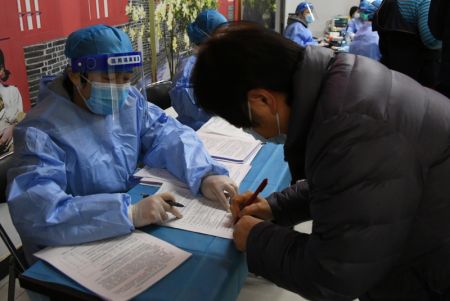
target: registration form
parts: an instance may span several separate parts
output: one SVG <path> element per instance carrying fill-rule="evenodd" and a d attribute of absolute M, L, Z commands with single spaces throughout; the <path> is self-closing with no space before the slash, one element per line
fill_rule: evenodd
<path fill-rule="evenodd" d="M 176 201 L 184 205 L 185 206 L 177 209 L 182 213 L 183 217 L 180 219 L 173 218 L 161 225 L 215 236 L 230 239 L 233 237 L 233 221 L 231 213 L 224 210 L 218 202 L 211 201 L 205 198 L 193 195 L 188 189 L 168 183 L 164 183 L 158 191 L 157 193 L 168 192 L 174 195 Z"/>
<path fill-rule="evenodd" d="M 116 238 L 73 246 L 49 247 L 34 254 L 37 257 L 47 262 L 89 290 L 107 300 L 128 300 L 145 290 L 169 273 L 192 255 L 166 242 L 141 231 L 136 231 L 131 234 Z"/>

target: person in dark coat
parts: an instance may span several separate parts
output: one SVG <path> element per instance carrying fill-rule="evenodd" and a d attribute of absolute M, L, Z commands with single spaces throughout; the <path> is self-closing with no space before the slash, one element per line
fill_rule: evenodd
<path fill-rule="evenodd" d="M 450 2 L 447 0 L 431 0 L 428 22 L 431 32 L 434 36 L 442 41 L 442 49 L 439 82 L 437 90 L 445 95 L 450 98 Z"/>
<path fill-rule="evenodd" d="M 380 52 L 382 56 L 380 62 L 389 68 L 403 73 L 413 78 L 425 86 L 435 88 L 438 83 L 440 54 L 442 43 L 430 31 L 428 24 L 428 17 L 430 5 L 430 0 L 384 0 L 375 15 L 373 22 L 373 30 L 378 31 Z"/>
<path fill-rule="evenodd" d="M 284 150 L 295 183 L 281 192 L 272 194 L 266 199 L 258 197 L 255 203 L 245 206 L 252 193 L 247 192 L 232 199 L 232 212 L 237 221 L 234 230 L 234 241 L 239 250 L 246 251 L 249 271 L 266 278 L 278 285 L 312 300 L 421 300 L 450 300 L 450 101 L 442 95 L 421 85 L 406 75 L 389 69 L 374 60 L 350 54 L 334 54 L 331 50 L 312 46 L 303 48 L 274 32 L 255 25 L 247 27 L 238 22 L 221 28 L 200 49 L 192 80 L 199 104 L 206 110 L 227 120 L 235 126 L 251 129 L 266 138 L 287 134 Z M 312 219 L 312 233 L 308 235 L 294 231 L 289 227 Z"/>

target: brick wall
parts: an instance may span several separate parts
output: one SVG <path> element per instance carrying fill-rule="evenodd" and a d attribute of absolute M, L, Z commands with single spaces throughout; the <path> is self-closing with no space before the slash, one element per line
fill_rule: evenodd
<path fill-rule="evenodd" d="M 29 46 L 24 48 L 25 62 L 31 105 L 33 106 L 36 102 L 39 86 L 39 81 L 43 75 L 55 75 L 61 73 L 68 62 L 64 54 L 65 39 L 66 38 Z"/>
<path fill-rule="evenodd" d="M 64 49 L 66 38 L 49 41 L 29 46 L 24 48 L 26 70 L 27 72 L 27 80 L 29 84 L 30 101 L 32 106 L 36 104 L 39 88 L 39 83 L 42 76 L 47 75 L 57 75 L 62 73 L 68 61 L 64 54 Z M 143 47 L 144 70 L 144 74 L 149 81 L 151 77 L 150 46 L 148 36 L 148 30 L 142 41 Z M 167 72 L 163 71 L 167 67 L 162 38 L 159 42 L 159 52 L 157 56 L 158 76 L 158 80 L 167 79 Z M 116 26 L 123 29 L 124 26 L 138 28 L 144 21 L 148 28 L 149 5 L 147 0 L 133 0 L 134 5 L 143 5 L 147 13 L 147 18 L 137 23 L 132 22 Z M 189 52 L 188 45 L 183 45 L 184 52 Z M 137 50 L 137 39 L 133 43 L 133 48 Z M 179 33 L 179 41 L 182 42 L 182 33 Z"/>

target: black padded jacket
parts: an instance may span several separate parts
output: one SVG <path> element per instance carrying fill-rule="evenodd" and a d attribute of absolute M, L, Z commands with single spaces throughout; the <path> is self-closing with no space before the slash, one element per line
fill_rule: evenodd
<path fill-rule="evenodd" d="M 247 257 L 249 270 L 311 300 L 352 300 L 357 297 L 361 300 L 450 300 L 443 296 L 448 291 L 450 283 L 450 101 L 442 95 L 422 86 L 407 76 L 391 70 L 368 58 L 346 54 L 335 55 L 323 48 L 307 47 L 304 58 L 293 77 L 293 99 L 289 129 L 285 146 L 285 156 L 295 180 L 306 178 L 309 185 L 300 182 L 268 198 L 274 215 L 274 222 L 264 222 L 257 225 L 250 232 L 247 243 Z M 296 232 L 288 227 L 305 220 L 313 220 L 313 226 L 311 235 Z"/>

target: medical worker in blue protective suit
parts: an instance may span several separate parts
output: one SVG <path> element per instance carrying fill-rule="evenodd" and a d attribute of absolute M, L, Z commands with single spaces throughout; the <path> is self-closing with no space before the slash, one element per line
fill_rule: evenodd
<path fill-rule="evenodd" d="M 351 41 L 352 39 L 353 41 L 354 36 L 358 30 L 365 26 L 364 17 L 365 16 L 361 16 L 361 12 L 358 6 L 358 9 L 352 14 L 350 14 L 351 18 L 351 19 L 348 24 L 346 32 L 349 36 Z M 375 11 L 378 9 L 381 4 L 382 0 L 370 0 L 366 2 L 374 7 Z M 371 12 L 373 18 L 374 11 Z"/>
<path fill-rule="evenodd" d="M 197 17 L 187 28 L 187 33 L 192 44 L 194 44 L 194 54 L 187 59 L 183 69 L 180 73 L 175 76 L 173 86 L 169 93 L 171 98 L 172 105 L 178 115 L 177 119 L 182 123 L 196 130 L 200 128 L 204 123 L 210 119 L 211 115 L 206 112 L 198 106 L 193 92 L 193 88 L 190 82 L 190 76 L 196 60 L 196 52 L 199 45 L 206 40 L 213 31 L 219 26 L 227 22 L 226 18 L 216 10 L 209 9 L 201 12 Z"/>
<path fill-rule="evenodd" d="M 354 9 L 355 9 L 353 13 L 350 13 L 350 15 L 351 19 L 349 21 L 347 26 L 346 33 L 349 37 L 351 41 L 353 39 L 356 32 L 362 27 L 363 23 L 363 22 L 360 17 L 360 13 L 358 5 L 351 8 Z"/>
<path fill-rule="evenodd" d="M 311 32 L 308 28 L 309 24 L 313 23 L 315 21 L 315 17 L 313 11 L 313 5 L 308 2 L 301 2 L 297 7 L 294 15 L 290 15 L 288 19 L 288 25 L 284 31 L 283 35 L 287 38 L 295 42 L 304 48 L 308 45 L 318 45 L 317 41 L 313 37 Z"/>
<path fill-rule="evenodd" d="M 8 172 L 8 202 L 13 221 L 21 237 L 28 261 L 33 261 L 30 255 L 42 247 L 83 243 L 130 233 L 134 228 L 167 220 L 169 211 L 178 218 L 182 215 L 164 201 L 174 197 L 168 193 L 144 198 L 134 205 L 130 205 L 130 195 L 125 192 L 133 186 L 132 176 L 139 161 L 153 167 L 166 168 L 177 177 L 186 182 L 193 193 L 202 192 L 205 197 L 223 203 L 224 207 L 228 207 L 224 191 L 232 195 L 236 193 L 236 185 L 227 175 L 226 169 L 211 159 L 193 130 L 166 115 L 160 108 L 149 103 L 136 87 L 129 86 L 131 78 L 138 78 L 142 60 L 140 52 L 134 52 L 128 36 L 122 30 L 102 25 L 97 25 L 78 30 L 69 36 L 66 43 L 65 53 L 71 62 L 64 75 L 41 87 L 38 103 L 17 127 L 14 133 L 15 145 L 15 166 Z"/>
<path fill-rule="evenodd" d="M 349 48 L 349 52 L 353 54 L 365 56 L 373 59 L 379 61 L 381 57 L 379 46 L 379 37 L 377 32 L 372 30 L 372 20 L 375 13 L 377 9 L 377 7 L 369 2 L 370 1 L 362 0 L 359 7 L 361 24 L 359 29 L 355 34 Z"/>

